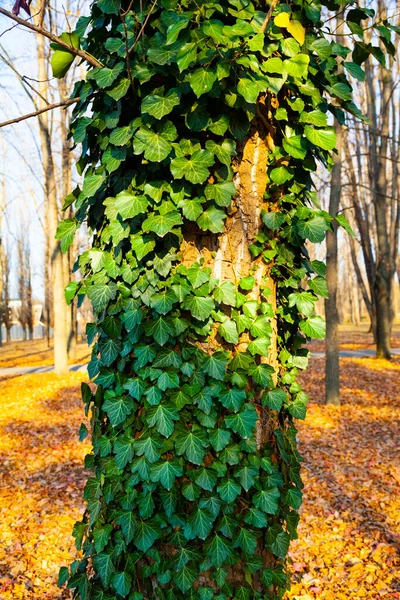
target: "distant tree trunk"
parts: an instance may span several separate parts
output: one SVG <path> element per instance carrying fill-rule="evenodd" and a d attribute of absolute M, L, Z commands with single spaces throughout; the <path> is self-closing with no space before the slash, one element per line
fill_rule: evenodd
<path fill-rule="evenodd" d="M 43 164 L 45 176 L 45 194 L 48 201 L 48 219 L 49 253 L 51 268 L 51 279 L 53 302 L 53 325 L 54 359 L 55 371 L 60 374 L 68 372 L 67 337 L 66 308 L 64 293 L 64 279 L 63 260 L 59 241 L 55 237 L 59 219 L 55 172 L 52 154 L 51 137 L 48 113 L 43 113 L 39 118 L 39 126 Z M 47 80 L 47 58 L 45 54 L 45 44 L 44 39 L 41 35 L 37 35 L 38 77 L 40 81 Z"/>
<path fill-rule="evenodd" d="M 9 258 L 7 249 L 2 242 L 2 248 L 1 265 L 3 277 L 3 320 L 6 330 L 6 341 L 9 342 L 11 341 L 11 330 L 12 324 L 10 311 L 9 307 L 10 295 L 10 271 Z"/>
<path fill-rule="evenodd" d="M 377 160 L 377 176 L 375 186 L 374 205 L 378 246 L 377 250 L 376 273 L 375 285 L 377 302 L 376 309 L 377 319 L 376 326 L 376 354 L 378 358 L 391 359 L 390 339 L 391 329 L 391 290 L 393 274 L 387 222 L 387 188 L 388 184 L 386 170 L 389 128 L 389 107 L 392 90 L 392 79 L 391 72 L 382 69 L 381 101 L 383 106 L 383 112 L 381 130 L 381 137 Z"/>
<path fill-rule="evenodd" d="M 27 325 L 29 336 L 29 340 L 33 341 L 34 326 L 33 303 L 32 283 L 31 272 L 30 256 L 30 252 L 28 248 L 26 248 L 25 258 L 26 264 L 26 285 L 27 317 Z"/>
<path fill-rule="evenodd" d="M 325 400 L 327 404 L 340 405 L 339 357 L 339 351 L 338 328 L 339 318 L 337 306 L 338 274 L 338 242 L 337 235 L 338 225 L 336 221 L 332 221 L 332 231 L 327 231 L 326 242 L 326 275 L 328 290 L 328 297 L 325 301 L 326 329 L 326 354 L 325 377 Z M 337 141 L 336 145 L 337 153 L 333 157 L 333 165 L 331 175 L 331 184 L 330 191 L 329 212 L 332 217 L 336 216 L 339 210 L 341 195 L 342 179 L 341 175 L 342 167 L 342 125 L 335 119 L 335 130 Z M 337 31 L 339 35 L 343 33 L 344 27 L 343 21 L 339 14 L 337 18 Z"/>
<path fill-rule="evenodd" d="M 61 112 L 60 127 L 60 133 L 62 141 L 62 163 L 61 167 L 62 183 L 62 194 L 64 199 L 72 190 L 72 177 L 71 150 L 68 137 L 69 127 L 69 112 L 66 110 Z M 76 357 L 76 300 L 74 300 L 66 311 L 67 343 L 67 351 L 69 360 L 74 360 Z M 64 288 L 73 277 L 72 271 L 75 258 L 75 245 L 73 244 L 69 249 L 67 253 L 63 255 Z M 60 99 L 63 100 L 68 98 L 68 94 L 65 79 L 60 79 L 58 83 Z M 69 218 L 73 218 L 73 210 L 71 206 L 69 210 Z"/>
<path fill-rule="evenodd" d="M 326 329 L 326 355 L 325 378 L 325 399 L 327 404 L 340 405 L 339 360 L 339 352 L 338 329 L 339 318 L 337 306 L 338 274 L 338 254 L 337 223 L 333 220 L 333 231 L 328 231 L 326 238 L 326 261 L 327 271 L 326 276 L 329 296 L 325 301 Z M 342 161 L 341 157 L 342 139 L 342 126 L 336 121 L 335 128 L 337 139 L 337 146 L 338 154 L 334 156 L 334 162 L 331 174 L 331 180 L 329 212 L 332 216 L 336 216 L 339 209 L 341 193 L 341 177 Z"/>

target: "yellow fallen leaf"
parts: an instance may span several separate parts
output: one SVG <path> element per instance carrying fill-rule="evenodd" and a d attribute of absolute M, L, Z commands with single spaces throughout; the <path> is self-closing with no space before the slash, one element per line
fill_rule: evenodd
<path fill-rule="evenodd" d="M 305 29 L 301 23 L 297 21 L 291 21 L 287 26 L 287 30 L 292 36 L 301 46 L 304 44 L 305 40 Z"/>
<path fill-rule="evenodd" d="M 281 13 L 275 17 L 274 22 L 275 25 L 282 28 L 288 28 L 288 27 L 290 23 L 290 13 L 284 12 Z"/>

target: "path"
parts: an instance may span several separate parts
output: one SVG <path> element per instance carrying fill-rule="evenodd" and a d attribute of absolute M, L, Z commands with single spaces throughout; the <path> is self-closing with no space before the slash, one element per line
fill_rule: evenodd
<path fill-rule="evenodd" d="M 33 366 L 0 368 L 0 377 L 5 376 L 15 376 L 29 374 L 36 374 L 52 372 L 54 371 L 54 365 L 48 366 Z M 362 349 L 360 350 L 344 350 L 339 352 L 340 358 L 371 358 L 375 357 L 375 349 Z M 69 370 L 76 372 L 86 372 L 87 363 L 82 364 L 71 365 Z M 311 358 L 323 358 L 326 354 L 323 352 L 311 352 Z M 400 356 L 400 348 L 392 348 L 392 356 Z"/>

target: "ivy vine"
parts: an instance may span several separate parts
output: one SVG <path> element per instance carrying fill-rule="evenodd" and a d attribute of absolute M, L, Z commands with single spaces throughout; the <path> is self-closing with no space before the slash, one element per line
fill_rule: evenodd
<path fill-rule="evenodd" d="M 77 167 L 84 181 L 65 201 L 64 209 L 74 204 L 75 216 L 60 223 L 57 235 L 65 252 L 71 244 L 76 230 L 85 222 L 92 236 L 92 245 L 76 262 L 82 278 L 66 287 L 67 302 L 87 294 L 93 305 L 96 320 L 87 326 L 88 340 L 94 346 L 88 372 L 97 389 L 81 385 L 86 414 L 91 413 L 93 451 L 85 458 L 85 467 L 93 471 L 83 492 L 88 507 L 73 531 L 81 557 L 60 571 L 59 584 L 66 584 L 80 600 L 148 599 L 245 600 L 282 597 L 288 585 L 286 562 L 290 541 L 296 537 L 302 486 L 294 420 L 305 418 L 307 397 L 296 381 L 297 372 L 308 365 L 307 339 L 324 337 L 324 321 L 313 313 L 316 300 L 327 295 L 324 263 L 309 259 L 305 242 L 321 243 L 334 218 L 348 229 L 344 215 L 332 216 L 320 208 L 311 180 L 319 162 L 329 167 L 336 140 L 331 118 L 344 122 L 346 112 L 364 118 L 352 100 L 351 78 L 364 79 L 362 64 L 370 54 L 382 62 L 386 58 L 380 47 L 362 42 L 362 22 L 374 12 L 340 0 L 277 2 L 268 7 L 264 0 L 157 0 L 96 0 L 89 16 L 79 19 L 73 39 L 104 66 L 89 69 L 85 80 L 77 83 L 72 96 L 81 98 L 74 109 L 71 136 L 82 152 Z M 248 165 L 249 190 L 241 173 L 249 141 L 257 139 L 265 151 L 264 186 L 258 200 L 258 218 L 241 221 L 254 230 L 249 247 L 251 265 L 235 277 L 227 277 L 219 262 L 222 239 L 229 239 L 229 226 L 255 189 L 253 164 Z M 334 40 L 327 14 L 338 9 L 354 36 L 352 50 Z M 392 25 L 380 21 L 376 32 L 390 53 Z M 71 61 L 57 55 L 53 65 L 61 77 Z M 83 424 L 81 438 L 89 433 Z"/>

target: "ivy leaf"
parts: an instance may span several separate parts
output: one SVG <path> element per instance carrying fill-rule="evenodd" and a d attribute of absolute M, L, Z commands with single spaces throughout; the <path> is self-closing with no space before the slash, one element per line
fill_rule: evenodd
<path fill-rule="evenodd" d="M 312 338 L 323 339 L 325 336 L 325 322 L 320 316 L 314 315 L 304 320 L 300 321 L 299 326 L 301 330 L 307 336 Z"/>
<path fill-rule="evenodd" d="M 253 435 L 256 423 L 258 419 L 258 415 L 256 410 L 253 404 L 245 404 L 245 409 L 241 412 L 225 417 L 225 425 L 230 429 L 231 429 L 241 437 L 245 439 L 249 438 Z"/>
<path fill-rule="evenodd" d="M 121 341 L 112 339 L 102 339 L 99 344 L 99 348 L 101 359 L 101 364 L 105 366 L 109 366 L 116 360 L 120 353 L 122 348 Z"/>
<path fill-rule="evenodd" d="M 170 490 L 172 487 L 176 477 L 182 476 L 183 472 L 182 468 L 177 461 L 170 461 L 158 462 L 152 465 L 150 471 L 150 477 L 151 481 L 156 482 L 160 482 L 166 489 Z"/>
<path fill-rule="evenodd" d="M 190 294 L 185 299 L 182 305 L 182 308 L 191 312 L 192 316 L 201 321 L 208 319 L 215 307 L 215 304 L 212 298 L 198 296 L 194 296 Z"/>
<path fill-rule="evenodd" d="M 147 551 L 160 536 L 161 534 L 159 526 L 154 523 L 154 521 L 147 521 L 145 522 L 141 521 L 138 525 L 134 539 L 134 543 L 137 548 L 143 552 L 147 552 Z"/>
<path fill-rule="evenodd" d="M 336 135 L 333 128 L 328 129 L 315 129 L 309 125 L 305 125 L 304 132 L 307 139 L 314 145 L 325 150 L 333 150 L 336 145 Z"/>
<path fill-rule="evenodd" d="M 209 92 L 212 88 L 217 78 L 217 76 L 215 72 L 209 68 L 199 68 L 194 71 L 190 75 L 188 79 L 191 87 L 194 92 L 198 98 L 202 95 Z"/>
<path fill-rule="evenodd" d="M 76 219 L 63 219 L 58 225 L 56 233 L 55 238 L 61 240 L 60 248 L 63 253 L 67 252 L 73 242 L 78 223 Z"/>
<path fill-rule="evenodd" d="M 189 518 L 189 522 L 192 532 L 194 536 L 204 540 L 208 537 L 212 530 L 214 521 L 213 517 L 206 509 L 198 508 Z"/>
<path fill-rule="evenodd" d="M 308 281 L 308 285 L 311 290 L 317 295 L 324 298 L 328 298 L 329 295 L 328 290 L 327 282 L 325 278 L 323 277 L 316 277 Z"/>
<path fill-rule="evenodd" d="M 141 112 L 149 114 L 157 119 L 161 119 L 172 111 L 175 106 L 179 105 L 180 101 L 180 94 L 174 87 L 167 92 L 166 96 L 152 95 L 146 96 L 143 100 L 141 106 Z"/>
<path fill-rule="evenodd" d="M 215 486 L 217 478 L 216 474 L 208 469 L 203 468 L 199 470 L 195 473 L 195 480 L 198 486 L 207 491 L 212 491 Z"/>
<path fill-rule="evenodd" d="M 137 215 L 146 213 L 148 205 L 148 199 L 144 196 L 138 196 L 128 191 L 124 191 L 116 195 L 115 201 L 115 208 L 121 216 L 123 220 L 127 219 L 131 219 L 137 216 Z"/>
<path fill-rule="evenodd" d="M 252 555 L 255 553 L 257 546 L 257 534 L 245 528 L 241 527 L 238 535 L 235 540 L 234 544 L 234 548 L 239 547 L 245 552 L 250 555 Z"/>
<path fill-rule="evenodd" d="M 112 525 L 107 524 L 101 527 L 94 529 L 93 534 L 94 543 L 95 549 L 97 553 L 101 553 L 104 549 L 108 542 L 110 538 L 111 533 L 113 529 Z"/>
<path fill-rule="evenodd" d="M 260 90 L 259 84 L 253 80 L 247 77 L 244 77 L 239 80 L 237 88 L 238 93 L 248 102 L 252 104 L 256 103 Z"/>
<path fill-rule="evenodd" d="M 206 185 L 205 190 L 205 195 L 208 200 L 215 200 L 216 204 L 220 206 L 229 206 L 232 200 L 232 196 L 234 196 L 237 192 L 236 188 L 233 182 L 229 181 L 224 182 Z"/>
<path fill-rule="evenodd" d="M 209 176 L 209 167 L 214 164 L 214 157 L 208 150 L 202 149 L 204 150 L 196 150 L 188 160 L 186 157 L 178 157 L 172 160 L 170 168 L 171 168 L 171 172 L 174 178 L 179 179 L 183 178 L 183 177 L 192 183 L 203 183 Z"/>
<path fill-rule="evenodd" d="M 109 585 L 111 577 L 115 570 L 115 568 L 110 554 L 102 552 L 93 557 L 93 566 L 95 570 L 99 575 L 104 586 L 106 587 Z"/>
<path fill-rule="evenodd" d="M 228 504 L 234 502 L 241 491 L 241 486 L 237 482 L 230 478 L 224 480 L 217 488 L 217 492 L 218 492 L 222 500 Z"/>
<path fill-rule="evenodd" d="M 126 542 L 128 544 L 133 540 L 136 529 L 136 522 L 134 513 L 131 511 L 124 511 L 118 518 L 117 522 L 121 527 L 122 532 Z"/>
<path fill-rule="evenodd" d="M 178 588 L 184 593 L 191 589 L 198 576 L 197 571 L 191 567 L 185 565 L 178 573 L 174 575 L 174 580 Z"/>
<path fill-rule="evenodd" d="M 249 524 L 259 528 L 263 528 L 267 526 L 267 520 L 266 513 L 256 508 L 250 507 L 244 519 L 245 522 Z"/>
<path fill-rule="evenodd" d="M 166 137 L 149 129 L 142 127 L 136 133 L 134 139 L 134 148 L 135 154 L 140 154 L 144 151 L 144 157 L 151 162 L 160 162 L 166 158 L 170 153 L 173 147 Z"/>
<path fill-rule="evenodd" d="M 152 214 L 144 221 L 142 225 L 143 231 L 147 232 L 151 231 L 155 233 L 160 237 L 164 237 L 168 233 L 176 226 L 181 225 L 182 221 L 180 213 L 177 211 L 173 211 L 164 215 L 158 214 Z"/>
<path fill-rule="evenodd" d="M 132 400 L 128 397 L 114 397 L 106 399 L 103 405 L 103 409 L 107 414 L 113 427 L 122 423 L 128 415 L 132 412 L 135 405 Z"/>
<path fill-rule="evenodd" d="M 201 465 L 206 452 L 205 448 L 207 447 L 208 443 L 205 433 L 201 429 L 190 432 L 186 430 L 179 431 L 176 437 L 175 444 L 177 453 L 179 456 L 184 454 L 189 461 L 197 465 Z"/>
<path fill-rule="evenodd" d="M 219 394 L 218 398 L 224 407 L 237 413 L 241 408 L 246 397 L 246 392 L 238 388 L 232 388 Z"/>
<path fill-rule="evenodd" d="M 229 343 L 237 344 L 239 340 L 238 335 L 237 327 L 236 323 L 232 320 L 228 318 L 224 320 L 224 322 L 219 326 L 218 333 Z"/>
<path fill-rule="evenodd" d="M 307 144 L 304 138 L 299 135 L 288 137 L 283 138 L 282 143 L 284 149 L 288 154 L 294 158 L 303 160 L 306 156 L 307 152 Z M 269 214 L 275 214 L 273 213 L 266 213 Z"/>
<path fill-rule="evenodd" d="M 201 215 L 197 219 L 197 223 L 200 228 L 205 231 L 209 230 L 213 233 L 219 233 L 223 231 L 224 227 L 224 223 L 226 216 L 225 212 L 219 209 L 214 206 L 210 206 L 207 210 L 203 211 Z"/>
<path fill-rule="evenodd" d="M 278 500 L 280 496 L 279 488 L 274 487 L 259 491 L 253 498 L 253 502 L 255 507 L 260 509 L 269 514 L 276 514 L 278 510 Z"/>
<path fill-rule="evenodd" d="M 290 538 L 289 534 L 283 531 L 280 525 L 273 525 L 268 529 L 266 539 L 269 548 L 273 554 L 279 558 L 284 559 L 286 556 L 289 549 L 290 542 Z"/>
<path fill-rule="evenodd" d="M 162 445 L 160 441 L 151 437 L 145 438 L 138 438 L 134 440 L 134 446 L 135 454 L 139 456 L 144 455 L 149 462 L 153 463 L 160 458 L 160 449 Z"/>
<path fill-rule="evenodd" d="M 222 381 L 225 379 L 227 360 L 224 352 L 218 351 L 206 358 L 202 366 L 202 371 L 206 373 L 215 379 Z"/>
<path fill-rule="evenodd" d="M 270 176 L 271 180 L 277 185 L 281 185 L 293 178 L 293 173 L 291 169 L 283 166 L 275 168 L 271 171 Z"/>
<path fill-rule="evenodd" d="M 231 437 L 231 433 L 224 429 L 217 428 L 211 431 L 209 435 L 210 442 L 216 452 L 220 452 L 222 450 L 227 446 L 230 441 Z"/>
<path fill-rule="evenodd" d="M 223 304 L 234 307 L 236 304 L 236 291 L 235 286 L 232 281 L 227 281 L 222 283 L 216 287 L 213 294 L 216 301 Z"/>
<path fill-rule="evenodd" d="M 307 221 L 300 221 L 298 224 L 298 231 L 301 236 L 305 239 L 309 239 L 312 243 L 318 243 L 323 241 L 325 237 L 325 233 L 329 228 L 329 224 L 324 217 L 320 216 L 316 216 L 311 219 Z"/>
<path fill-rule="evenodd" d="M 282 407 L 284 401 L 287 400 L 287 394 L 284 390 L 279 388 L 272 389 L 262 395 L 262 402 L 263 406 L 266 406 L 273 410 L 280 411 Z"/>
<path fill-rule="evenodd" d="M 146 335 L 153 337 L 155 341 L 161 345 L 165 344 L 175 332 L 173 327 L 169 319 L 162 316 L 158 318 L 152 320 L 145 324 L 145 331 Z"/>
<path fill-rule="evenodd" d="M 207 555 L 211 561 L 212 565 L 217 568 L 221 567 L 232 554 L 231 544 L 221 536 L 217 534 L 215 534 L 212 540 L 206 544 L 205 548 Z"/>
<path fill-rule="evenodd" d="M 247 493 L 253 486 L 255 482 L 255 478 L 257 477 L 258 473 L 258 469 L 254 467 L 248 466 L 243 466 L 233 472 L 235 476 L 239 479 L 241 485 Z"/>
<path fill-rule="evenodd" d="M 162 314 L 166 314 L 171 311 L 174 305 L 178 300 L 173 289 L 168 290 L 154 294 L 150 298 L 150 305 L 157 313 Z"/>
<path fill-rule="evenodd" d="M 174 432 L 174 422 L 179 420 L 178 412 L 174 404 L 169 402 L 167 403 L 156 406 L 157 407 L 151 406 L 146 412 L 146 421 L 151 426 L 156 426 L 157 431 L 163 436 L 168 437 Z"/>
<path fill-rule="evenodd" d="M 114 444 L 115 460 L 117 467 L 122 470 L 132 460 L 133 456 L 133 445 L 132 440 L 126 438 L 122 438 L 116 440 Z"/>
<path fill-rule="evenodd" d="M 129 573 L 124 571 L 125 572 L 114 573 L 111 578 L 111 585 L 116 592 L 123 597 L 126 597 L 129 593 L 132 583 L 132 578 Z"/>

